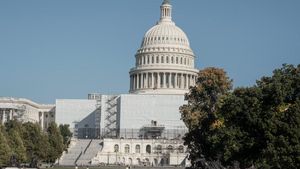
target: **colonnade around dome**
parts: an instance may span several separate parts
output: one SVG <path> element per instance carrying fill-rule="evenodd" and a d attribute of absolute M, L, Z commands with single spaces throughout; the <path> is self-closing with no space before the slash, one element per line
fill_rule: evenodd
<path fill-rule="evenodd" d="M 144 72 L 140 73 L 137 73 L 133 75 L 130 76 L 130 92 L 137 91 L 135 90 L 152 89 L 154 90 L 159 89 L 177 89 L 188 90 L 189 87 L 195 85 L 196 78 L 195 74 L 186 73 L 170 72 Z"/>

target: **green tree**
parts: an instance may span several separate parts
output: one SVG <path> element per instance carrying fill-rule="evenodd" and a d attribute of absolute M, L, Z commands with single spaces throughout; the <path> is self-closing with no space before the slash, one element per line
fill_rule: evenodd
<path fill-rule="evenodd" d="M 19 165 L 24 162 L 26 161 L 26 149 L 24 145 L 23 141 L 18 131 L 14 129 L 12 129 L 8 131 L 9 139 L 9 144 L 12 150 L 12 155 L 13 157 L 16 161 L 17 165 Z"/>
<path fill-rule="evenodd" d="M 22 124 L 16 120 L 12 120 L 10 121 L 9 121 L 5 124 L 8 135 L 9 145 L 11 147 L 12 151 L 12 155 L 16 162 L 18 166 L 19 165 L 24 162 L 26 161 L 26 149 L 23 142 L 21 135 L 22 129 Z"/>
<path fill-rule="evenodd" d="M 48 154 L 49 150 L 49 144 L 47 134 L 43 133 L 40 127 L 37 123 L 32 123 L 28 122 L 23 124 L 23 129 L 22 136 L 24 144 L 26 148 L 28 162 L 30 163 L 31 167 L 36 167 L 38 163 L 42 161 L 47 159 Z"/>
<path fill-rule="evenodd" d="M 233 91 L 222 96 L 217 99 L 213 118 L 206 116 L 197 121 L 192 129 L 187 134 L 185 138 L 186 143 L 191 150 L 191 159 L 194 165 L 197 161 L 197 158 L 203 158 L 207 161 L 219 161 L 226 167 L 237 163 L 242 168 L 253 166 L 257 168 L 288 168 L 293 169 L 300 168 L 300 64 L 296 68 L 292 65 L 283 65 L 281 69 L 276 69 L 271 77 L 264 77 L 259 80 L 255 86 L 246 88 L 238 88 Z M 191 105 L 206 104 L 201 98 L 202 101 Z M 204 115 L 211 112 L 205 110 Z M 190 109 L 196 112 L 200 109 Z M 197 97 L 203 97 L 199 94 Z"/>
<path fill-rule="evenodd" d="M 6 136 L 4 127 L 0 124 L 0 167 L 3 167 L 9 165 L 9 163 L 11 155 L 11 150 L 8 144 L 8 142 Z"/>
<path fill-rule="evenodd" d="M 60 124 L 59 127 L 60 132 L 63 138 L 63 142 L 65 146 L 65 148 L 66 150 L 70 142 L 71 136 L 72 138 L 72 133 L 69 128 L 69 125 L 67 124 L 63 124 L 65 125 Z"/>
<path fill-rule="evenodd" d="M 48 138 L 50 146 L 48 157 L 48 160 L 51 162 L 55 162 L 56 159 L 60 157 L 62 153 L 64 148 L 63 139 L 63 138 L 58 127 L 57 126 L 54 122 L 50 123 L 48 129 L 47 128 Z"/>
<path fill-rule="evenodd" d="M 190 151 L 190 158 L 193 164 L 196 165 L 196 161 L 201 158 L 203 158 L 203 154 L 212 154 L 214 149 L 210 148 L 210 142 L 206 140 L 207 136 L 211 131 L 213 125 L 219 125 L 223 122 L 219 120 L 218 121 L 216 111 L 218 104 L 217 104 L 220 99 L 229 92 L 232 87 L 232 82 L 226 74 L 226 73 L 223 69 L 215 68 L 206 68 L 206 69 L 199 71 L 196 86 L 190 88 L 190 92 L 184 98 L 189 102 L 180 108 L 181 114 L 182 119 L 190 131 L 185 135 L 185 143 L 188 147 Z M 213 157 L 215 158 L 209 160 L 215 159 L 218 157 Z"/>

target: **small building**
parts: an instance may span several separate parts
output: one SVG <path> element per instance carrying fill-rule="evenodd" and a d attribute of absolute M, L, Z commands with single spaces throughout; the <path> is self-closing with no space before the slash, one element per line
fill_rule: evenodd
<path fill-rule="evenodd" d="M 99 151 L 96 157 L 91 160 L 91 165 L 119 165 L 142 166 L 188 166 L 191 164 L 187 158 L 188 157 L 185 146 L 183 146 L 183 140 L 153 139 L 104 139 L 103 144 L 103 150 Z"/>
<path fill-rule="evenodd" d="M 38 123 L 41 127 L 43 129 L 47 129 L 50 123 L 55 121 L 55 105 L 47 104 L 39 104 L 28 99 L 21 98 L 1 97 L 0 98 L 0 123 L 4 124 L 6 122 L 13 119 L 16 119 L 22 122 L 29 122 Z"/>

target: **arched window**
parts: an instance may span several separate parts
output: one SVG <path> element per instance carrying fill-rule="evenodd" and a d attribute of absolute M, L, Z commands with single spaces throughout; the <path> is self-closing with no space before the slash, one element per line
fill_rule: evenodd
<path fill-rule="evenodd" d="M 150 154 L 151 152 L 151 147 L 152 146 L 148 145 L 146 147 L 146 152 Z"/>
<path fill-rule="evenodd" d="M 184 148 L 181 144 L 178 148 L 178 152 L 180 153 L 184 153 Z"/>
<path fill-rule="evenodd" d="M 130 152 L 130 147 L 127 143 L 125 146 L 125 151 L 123 152 L 128 153 Z"/>
<path fill-rule="evenodd" d="M 169 63 L 169 57 L 167 55 L 166 59 L 166 63 Z"/>
<path fill-rule="evenodd" d="M 120 145 L 116 144 L 114 146 L 114 152 L 119 152 L 119 146 Z"/>
<path fill-rule="evenodd" d="M 171 58 L 171 62 L 173 65 L 174 61 L 174 58 L 172 56 Z"/>
<path fill-rule="evenodd" d="M 136 145 L 135 149 L 135 153 L 140 153 L 140 145 Z"/>
<path fill-rule="evenodd" d="M 169 145 L 167 148 L 167 150 L 169 153 L 173 153 L 174 151 L 173 146 Z"/>
<path fill-rule="evenodd" d="M 184 58 L 184 65 L 186 65 L 186 58 Z"/>
<path fill-rule="evenodd" d="M 156 59 L 156 63 L 159 63 L 159 56 L 157 56 Z"/>
<path fill-rule="evenodd" d="M 154 56 L 152 56 L 152 65 L 154 62 Z"/>
<path fill-rule="evenodd" d="M 157 153 L 162 153 L 162 146 L 161 145 L 157 145 L 156 148 Z"/>
<path fill-rule="evenodd" d="M 164 63 L 164 56 L 161 56 L 161 63 Z"/>
<path fill-rule="evenodd" d="M 178 64 L 178 57 L 176 57 L 176 64 Z"/>
<path fill-rule="evenodd" d="M 180 64 L 183 64 L 183 58 L 180 59 Z"/>
<path fill-rule="evenodd" d="M 147 57 L 147 64 L 151 63 L 150 62 L 150 59 L 148 55 Z"/>

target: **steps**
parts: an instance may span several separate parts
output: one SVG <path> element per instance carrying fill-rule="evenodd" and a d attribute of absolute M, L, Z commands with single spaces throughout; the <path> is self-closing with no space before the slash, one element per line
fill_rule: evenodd
<path fill-rule="evenodd" d="M 101 151 L 102 147 L 102 144 L 100 144 L 104 141 L 102 140 L 96 139 L 98 140 L 92 140 L 90 144 L 87 148 L 85 152 L 84 151 L 78 160 L 76 164 L 79 166 L 84 165 L 90 165 L 90 162 L 92 158 L 96 156 L 99 151 Z"/>
<path fill-rule="evenodd" d="M 83 152 L 88 146 L 91 141 L 92 140 L 86 139 L 73 139 L 75 140 L 71 140 L 70 147 L 69 147 L 67 152 L 64 152 L 59 161 L 59 165 L 62 166 L 74 166 L 77 159 L 79 160 L 82 152 L 83 155 Z"/>

